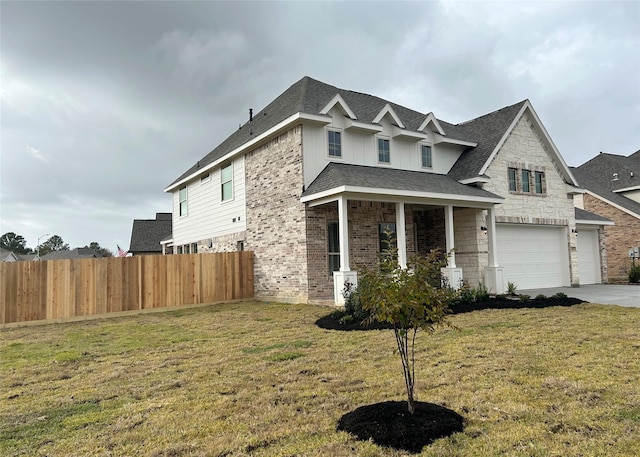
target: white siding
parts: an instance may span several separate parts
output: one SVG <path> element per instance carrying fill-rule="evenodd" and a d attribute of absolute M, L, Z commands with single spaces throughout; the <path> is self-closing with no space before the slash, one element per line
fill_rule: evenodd
<path fill-rule="evenodd" d="M 173 242 L 175 246 L 196 242 L 201 240 L 246 230 L 245 166 L 244 156 L 234 159 L 233 166 L 233 199 L 226 202 L 221 202 L 221 172 L 220 167 L 211 171 L 211 179 L 202 183 L 200 177 L 187 184 L 188 202 L 188 216 L 179 217 L 179 188 L 173 192 Z"/>
<path fill-rule="evenodd" d="M 390 140 L 390 164 L 378 164 L 377 137 L 375 133 L 356 131 L 352 129 L 344 130 L 345 122 L 345 117 L 338 108 L 334 108 L 328 113 L 333 119 L 332 123 L 326 127 L 321 127 L 305 124 L 303 134 L 303 144 L 304 184 L 308 187 L 330 161 L 361 165 L 386 167 L 430 173 L 447 174 L 462 152 L 463 147 L 447 144 L 433 145 L 431 139 L 424 140 L 432 146 L 433 169 L 422 168 L 421 163 L 420 139 L 409 139 L 393 138 L 392 125 L 389 120 L 389 116 L 385 116 L 381 122 L 383 129 L 380 135 Z M 342 158 L 328 157 L 327 132 L 330 128 L 341 129 L 342 147 Z"/>

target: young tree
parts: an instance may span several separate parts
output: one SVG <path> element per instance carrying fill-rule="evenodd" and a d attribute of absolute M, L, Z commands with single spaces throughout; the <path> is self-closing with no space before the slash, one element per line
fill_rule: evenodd
<path fill-rule="evenodd" d="M 415 255 L 408 260 L 406 269 L 400 268 L 397 261 L 397 253 L 393 242 L 388 242 L 390 248 L 381 256 L 379 264 L 372 268 L 363 267 L 359 270 L 358 285 L 356 291 L 364 309 L 371 313 L 371 319 L 392 324 L 399 354 L 401 359 L 407 395 L 409 413 L 413 414 L 415 410 L 414 392 L 415 386 L 415 344 L 417 331 L 422 328 L 432 333 L 437 325 L 450 325 L 446 318 L 449 305 L 456 297 L 457 292 L 442 284 L 441 268 L 447 265 L 447 256 L 437 250 L 432 250 L 427 256 Z"/>
<path fill-rule="evenodd" d="M 26 254 L 31 253 L 31 249 L 26 246 L 26 240 L 22 236 L 17 234 L 13 232 L 7 232 L 0 237 L 0 247 L 18 254 Z"/>
<path fill-rule="evenodd" d="M 54 251 L 65 251 L 69 250 L 69 245 L 63 241 L 61 237 L 57 235 L 53 235 L 39 246 L 39 252 L 40 256 L 47 254 Z"/>

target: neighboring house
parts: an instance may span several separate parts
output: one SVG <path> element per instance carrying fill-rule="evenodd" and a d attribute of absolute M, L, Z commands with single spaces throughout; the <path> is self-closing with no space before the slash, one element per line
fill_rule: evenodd
<path fill-rule="evenodd" d="M 21 260 L 18 255 L 11 251 L 7 250 L 3 248 L 0 248 L 0 261 L 3 262 L 12 262 L 19 261 Z"/>
<path fill-rule="evenodd" d="M 586 210 L 613 221 L 615 225 L 606 226 L 604 230 L 604 245 L 606 249 L 608 282 L 627 282 L 629 269 L 631 262 L 628 251 L 640 245 L 640 150 L 628 156 L 602 153 L 571 171 L 586 192 L 576 196 L 575 201 L 576 207 Z"/>
<path fill-rule="evenodd" d="M 76 248 L 72 250 L 66 250 L 54 251 L 40 257 L 40 259 L 44 261 L 49 260 L 76 259 L 93 258 L 98 258 L 103 257 L 91 248 Z"/>
<path fill-rule="evenodd" d="M 147 220 L 141 220 L 137 219 L 133 221 L 132 231 L 129 251 L 133 256 L 138 255 L 159 254 L 168 253 L 166 250 L 167 242 L 171 239 L 172 227 L 172 213 L 156 213 L 155 219 Z"/>
<path fill-rule="evenodd" d="M 250 112 L 249 121 L 164 189 L 173 195 L 173 243 L 175 252 L 253 250 L 255 297 L 285 301 L 340 302 L 345 280 L 355 281 L 357 265 L 375 262 L 389 228 L 398 240 L 399 262 L 404 266 L 409 255 L 439 247 L 449 251 L 455 249 L 444 272 L 451 284 L 484 282 L 492 291 L 503 292 L 508 281 L 514 282 L 519 289 L 579 285 L 575 214 L 572 195 L 582 192 L 528 99 L 461 124 L 450 124 L 430 113 L 424 114 L 374 96 L 334 87 L 305 76 L 255 115 Z"/>

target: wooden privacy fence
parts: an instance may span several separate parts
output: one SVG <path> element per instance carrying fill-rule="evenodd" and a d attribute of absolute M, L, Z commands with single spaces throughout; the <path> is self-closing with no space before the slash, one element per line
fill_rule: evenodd
<path fill-rule="evenodd" d="M 250 298 L 254 297 L 253 274 L 253 253 L 249 251 L 240 252 L 172 255 L 151 255 L 120 258 L 102 258 L 63 260 L 8 262 L 0 264 L 0 323 L 5 323 L 93 315 L 132 310 L 137 310 Z"/>

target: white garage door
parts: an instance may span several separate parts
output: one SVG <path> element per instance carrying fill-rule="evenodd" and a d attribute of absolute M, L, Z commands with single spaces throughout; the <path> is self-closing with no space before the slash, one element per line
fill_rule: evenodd
<path fill-rule="evenodd" d="M 600 260 L 598 238 L 598 234 L 597 230 L 586 230 L 582 229 L 578 230 L 577 241 L 578 264 L 579 270 L 579 276 L 580 284 L 595 284 L 601 282 L 600 264 Z"/>
<path fill-rule="evenodd" d="M 568 253 L 566 234 L 566 228 L 550 226 L 518 225 L 498 224 L 496 230 L 498 250 L 498 264 L 504 268 L 505 280 L 514 283 L 518 289 L 545 288 L 570 285 Z"/>

